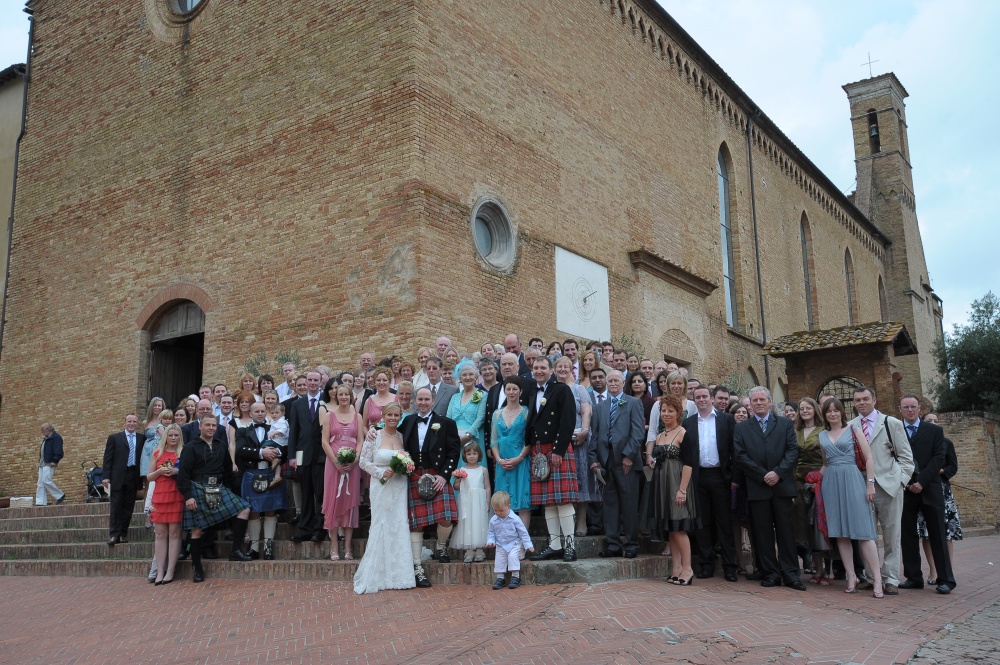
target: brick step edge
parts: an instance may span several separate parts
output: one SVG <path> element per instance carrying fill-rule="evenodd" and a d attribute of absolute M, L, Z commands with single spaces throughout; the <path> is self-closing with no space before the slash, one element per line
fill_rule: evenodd
<path fill-rule="evenodd" d="M 593 584 L 632 579 L 663 580 L 670 572 L 670 563 L 666 556 L 642 555 L 635 559 L 597 559 L 574 562 L 522 562 L 521 576 L 524 583 L 535 585 L 566 584 Z M 310 582 L 351 582 L 359 562 L 313 560 L 234 562 L 216 560 L 203 562 L 208 580 L 280 580 Z M 149 560 L 38 560 L 0 561 L 0 576 L 129 577 L 135 578 L 137 584 L 145 584 L 149 568 Z M 489 586 L 495 578 L 492 562 L 474 564 L 426 562 L 424 568 L 432 584 L 453 584 Z M 192 572 L 190 561 L 178 562 L 176 577 L 179 583 L 190 583 Z"/>

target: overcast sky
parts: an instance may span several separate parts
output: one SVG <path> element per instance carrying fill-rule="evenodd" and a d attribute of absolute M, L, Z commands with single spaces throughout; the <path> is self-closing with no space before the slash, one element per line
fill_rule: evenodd
<path fill-rule="evenodd" d="M 659 0 L 664 7 L 809 158 L 846 194 L 854 190 L 855 170 L 848 102 L 841 85 L 868 77 L 868 66 L 862 66 L 871 52 L 873 74 L 894 72 L 908 91 L 907 118 L 917 208 L 932 285 L 944 301 L 946 330 L 967 320 L 970 303 L 990 290 L 1000 294 L 1000 216 L 989 203 L 1000 172 L 1000 140 L 996 120 L 1000 99 L 996 70 L 1000 64 L 1000 41 L 995 34 L 1000 22 L 1000 2 L 989 0 L 845 0 L 812 2 L 785 0 Z M 0 67 L 25 60 L 28 24 L 20 0 L 6 0 L 0 7 Z"/>

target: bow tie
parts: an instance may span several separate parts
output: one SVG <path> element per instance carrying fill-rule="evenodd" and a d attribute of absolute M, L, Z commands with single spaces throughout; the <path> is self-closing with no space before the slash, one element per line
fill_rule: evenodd
<path fill-rule="evenodd" d="M 264 423 L 256 424 L 255 422 L 254 427 L 257 428 L 264 428 L 266 432 L 267 431 L 268 431 L 270 426 L 266 423 Z"/>
<path fill-rule="evenodd" d="M 416 415 L 416 419 L 419 423 L 423 424 L 427 424 L 430 418 L 430 416 L 423 417 L 417 416 Z"/>

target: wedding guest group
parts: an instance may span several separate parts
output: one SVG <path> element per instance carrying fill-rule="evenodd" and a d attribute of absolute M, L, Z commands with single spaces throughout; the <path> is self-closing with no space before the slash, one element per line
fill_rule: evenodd
<path fill-rule="evenodd" d="M 953 446 L 916 395 L 905 395 L 896 408 L 903 419 L 879 412 L 875 389 L 861 385 L 843 402 L 831 395 L 803 396 L 776 406 L 767 387 L 734 390 L 720 382 L 704 384 L 675 363 L 649 358 L 606 342 L 531 339 L 526 346 L 514 332 L 464 355 L 444 334 L 417 352 L 412 363 L 403 352 L 358 354 L 357 366 L 335 371 L 326 365 L 304 368 L 285 362 L 278 385 L 270 375 L 243 373 L 230 383 L 206 384 L 172 410 L 159 397 L 151 400 L 141 426 L 135 413 L 106 441 L 104 482 L 113 489 L 108 545 L 127 541 L 130 506 L 143 477 L 148 481 L 156 543 L 151 582 L 171 583 L 177 559 L 189 553 L 180 543 L 181 530 L 188 532 L 195 581 L 206 579 L 201 561 L 214 531 L 228 528 L 232 538 L 231 561 L 275 560 L 278 521 L 283 517 L 293 526 L 293 543 L 329 541 L 332 563 L 355 558 L 354 533 L 370 513 L 367 543 L 353 582 L 358 593 L 432 586 L 426 565 L 450 563 L 453 551 L 468 565 L 494 556 L 495 589 L 519 587 L 521 560 L 575 562 L 578 537 L 604 535 L 600 557 L 637 558 L 647 537 L 672 560 L 668 583 L 684 586 L 718 575 L 736 584 L 740 573 L 763 586 L 806 590 L 803 573 L 813 585 L 834 584 L 833 561 L 842 567 L 846 593 L 870 590 L 875 598 L 925 587 L 920 555 L 922 538 L 930 567 L 929 584 L 942 595 L 955 589 L 951 542 L 962 537 L 949 480 L 959 468 Z M 65 496 L 41 477 L 61 456 L 61 438 L 46 424 L 39 459 L 39 501 Z M 740 557 L 743 529 L 749 529 L 753 564 Z M 877 528 L 882 530 L 884 555 L 874 547 Z M 425 537 L 431 539 L 430 563 L 424 552 Z M 535 514 L 535 540 L 527 534 Z"/>

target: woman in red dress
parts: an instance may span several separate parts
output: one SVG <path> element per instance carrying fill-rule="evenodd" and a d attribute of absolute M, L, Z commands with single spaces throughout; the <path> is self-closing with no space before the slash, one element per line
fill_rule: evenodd
<path fill-rule="evenodd" d="M 177 463 L 183 447 L 183 439 L 181 429 L 177 424 L 170 424 L 164 431 L 160 442 L 152 455 L 147 480 L 156 481 L 150 517 L 155 529 L 154 555 L 156 559 L 158 575 L 155 581 L 156 586 L 173 582 L 176 565 L 181 547 L 180 529 L 183 513 L 184 499 L 176 487 Z"/>

